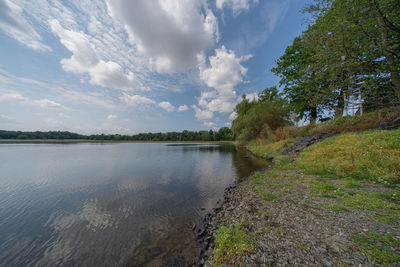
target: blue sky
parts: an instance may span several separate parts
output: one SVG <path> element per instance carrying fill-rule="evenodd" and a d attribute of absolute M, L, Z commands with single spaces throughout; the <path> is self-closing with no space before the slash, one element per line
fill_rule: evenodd
<path fill-rule="evenodd" d="M 0 129 L 13 130 L 66 130 L 85 134 L 98 133 L 113 133 L 130 134 L 146 132 L 216 129 L 229 125 L 234 115 L 233 109 L 244 93 L 253 98 L 266 87 L 278 84 L 279 80 L 269 70 L 291 42 L 305 28 L 304 17 L 300 12 L 306 2 L 299 0 L 218 0 L 214 1 L 174 0 L 148 0 L 144 1 L 118 0 L 72 0 L 68 1 L 38 0 L 33 1 L 11 0 L 0 0 Z"/>

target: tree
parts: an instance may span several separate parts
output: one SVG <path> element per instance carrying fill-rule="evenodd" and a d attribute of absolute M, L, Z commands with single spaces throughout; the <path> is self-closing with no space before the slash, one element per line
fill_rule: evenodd
<path fill-rule="evenodd" d="M 269 139 L 271 132 L 280 127 L 290 124 L 289 115 L 289 111 L 287 103 L 281 96 L 276 96 L 271 100 L 266 97 L 262 100 L 249 102 L 244 96 L 241 102 L 236 106 L 235 110 L 237 114 L 237 118 L 232 123 L 232 131 L 238 140 L 243 141 L 248 141 L 257 138 Z"/>

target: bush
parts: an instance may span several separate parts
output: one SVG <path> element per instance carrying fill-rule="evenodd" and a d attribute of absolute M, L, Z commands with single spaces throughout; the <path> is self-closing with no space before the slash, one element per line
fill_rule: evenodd
<path fill-rule="evenodd" d="M 248 141 L 253 139 L 260 138 L 268 140 L 272 138 L 272 133 L 277 129 L 286 125 L 290 124 L 289 118 L 289 110 L 286 103 L 283 99 L 267 100 L 255 102 L 248 102 L 245 98 L 241 103 L 237 105 L 236 110 L 238 114 L 237 118 L 233 121 L 232 128 L 233 133 L 236 135 L 236 139 L 240 141 Z"/>

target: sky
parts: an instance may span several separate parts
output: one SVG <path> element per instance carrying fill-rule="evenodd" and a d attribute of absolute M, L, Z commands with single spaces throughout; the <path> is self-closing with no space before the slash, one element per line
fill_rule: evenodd
<path fill-rule="evenodd" d="M 133 134 L 143 132 L 158 132 L 217 129 L 230 126 L 235 117 L 234 108 L 244 93 L 250 99 L 257 98 L 257 94 L 267 87 L 279 84 L 279 78 L 269 71 L 286 48 L 306 27 L 304 16 L 300 11 L 306 5 L 304 0 L 139 0 L 70 0 L 66 1 L 48 0 L 0 0 L 0 130 L 36 131 L 65 130 L 85 134 L 105 133 L 110 134 Z"/>

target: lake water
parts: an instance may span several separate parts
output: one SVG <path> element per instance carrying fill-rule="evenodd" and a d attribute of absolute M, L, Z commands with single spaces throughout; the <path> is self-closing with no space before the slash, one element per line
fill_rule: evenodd
<path fill-rule="evenodd" d="M 195 234 L 192 230 L 193 223 L 199 225 L 204 215 L 215 207 L 218 200 L 223 198 L 224 189 L 235 181 L 247 176 L 256 170 L 266 166 L 266 163 L 251 157 L 245 158 L 246 152 L 236 151 L 233 145 L 211 144 L 119 143 L 79 143 L 75 144 L 0 144 L 0 266 L 69 266 L 73 265 L 86 266 L 119 266 L 123 265 L 144 266 L 164 265 L 170 261 L 179 257 L 192 258 L 198 254 L 199 246 L 195 241 Z"/>

